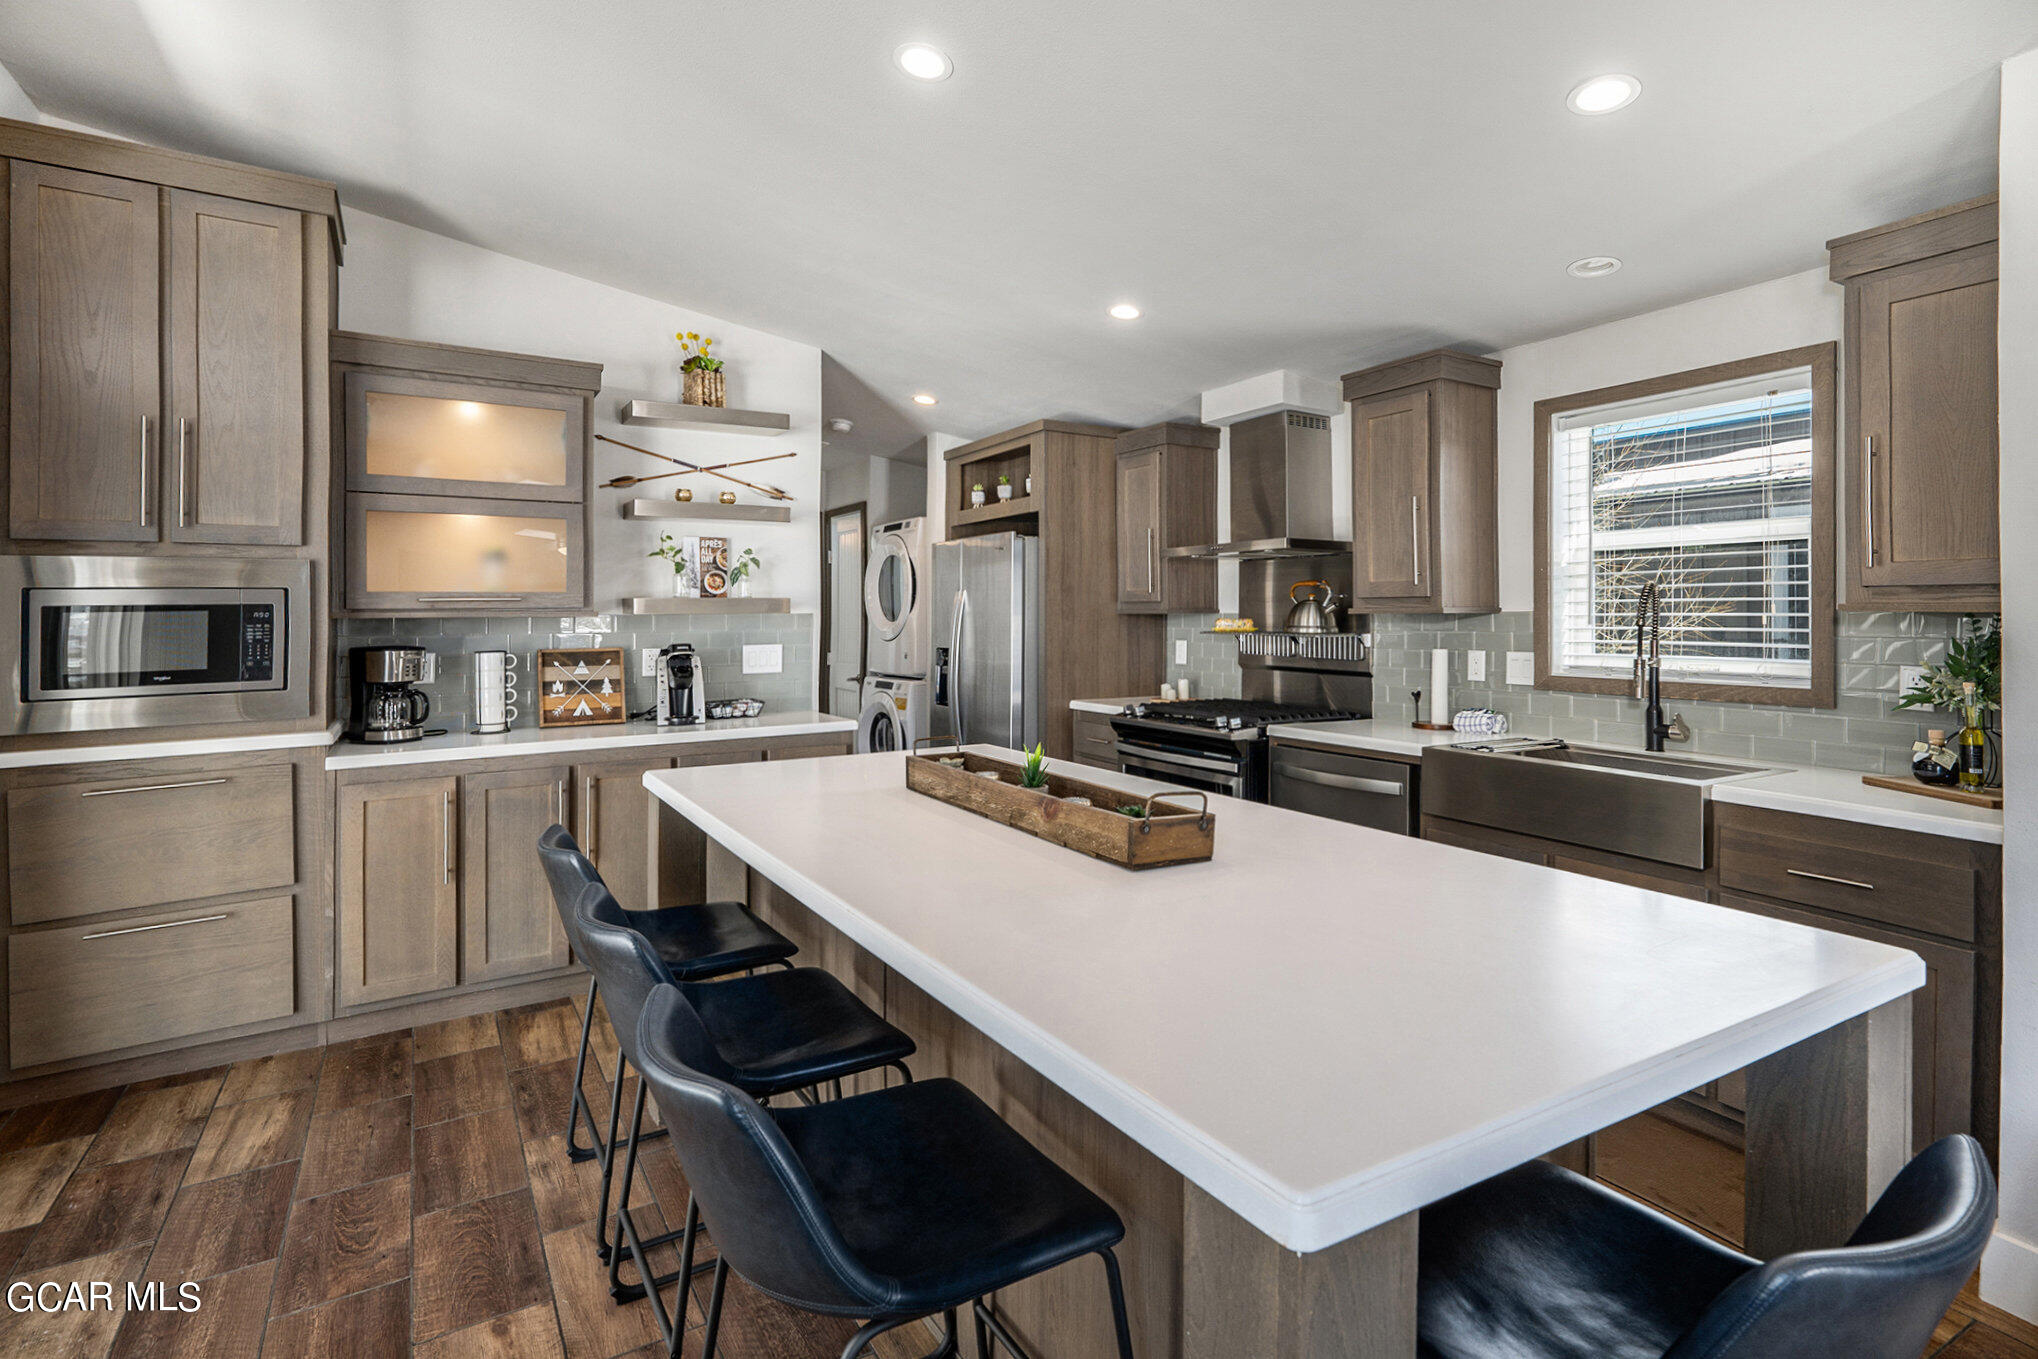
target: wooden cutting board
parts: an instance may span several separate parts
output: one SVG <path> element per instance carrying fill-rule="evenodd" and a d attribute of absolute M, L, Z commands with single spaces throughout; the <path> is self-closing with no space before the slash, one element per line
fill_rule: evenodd
<path fill-rule="evenodd" d="M 2005 805 L 2001 789 L 1991 789 L 1978 792 L 1923 784 L 1912 778 L 1872 775 L 1863 775 L 1862 781 L 1865 785 L 1925 796 L 1976 807 L 1999 810 Z"/>

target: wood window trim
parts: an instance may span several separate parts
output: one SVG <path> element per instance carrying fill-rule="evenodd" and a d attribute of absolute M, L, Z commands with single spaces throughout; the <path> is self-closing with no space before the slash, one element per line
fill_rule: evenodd
<path fill-rule="evenodd" d="M 1663 680 L 1661 688 L 1664 699 L 1761 703 L 1789 707 L 1832 707 L 1836 700 L 1835 487 L 1838 342 L 1828 342 L 1538 401 L 1534 408 L 1534 607 L 1535 688 L 1546 690 L 1609 695 L 1630 694 L 1633 686 L 1625 679 L 1555 674 L 1553 662 L 1550 496 L 1550 429 L 1553 418 L 1570 411 L 1754 377 L 1769 372 L 1807 367 L 1812 391 L 1812 506 L 1809 548 L 1811 654 L 1809 684 L 1803 687 Z"/>

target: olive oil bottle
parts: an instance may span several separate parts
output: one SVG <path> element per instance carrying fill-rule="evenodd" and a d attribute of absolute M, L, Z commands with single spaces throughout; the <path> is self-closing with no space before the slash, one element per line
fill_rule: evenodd
<path fill-rule="evenodd" d="M 1957 738 L 1958 751 L 1959 783 L 1964 790 L 1980 791 L 1986 784 L 1986 739 L 1981 726 L 1982 716 L 1974 681 L 1965 681 L 1962 686 L 1962 711 L 1964 725 Z"/>

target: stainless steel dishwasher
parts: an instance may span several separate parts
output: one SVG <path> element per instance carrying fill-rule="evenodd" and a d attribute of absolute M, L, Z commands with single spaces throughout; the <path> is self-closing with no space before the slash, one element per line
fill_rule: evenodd
<path fill-rule="evenodd" d="M 1402 762 L 1275 741 L 1270 756 L 1270 800 L 1273 805 L 1355 824 L 1410 835 L 1417 833 L 1417 766 Z"/>

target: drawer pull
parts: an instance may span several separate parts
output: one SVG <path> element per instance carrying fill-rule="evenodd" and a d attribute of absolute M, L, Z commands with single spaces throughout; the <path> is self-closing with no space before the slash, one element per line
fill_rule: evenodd
<path fill-rule="evenodd" d="M 484 604 L 507 603 L 519 602 L 525 597 L 521 595 L 503 594 L 494 595 L 418 595 L 415 600 L 421 605 L 432 604 L 459 604 L 463 603 Z"/>
<path fill-rule="evenodd" d="M 1869 891 L 1874 890 L 1874 884 L 1825 874 L 1792 868 L 1786 868 L 1786 873 L 1793 876 L 1836 884 Z"/>
<path fill-rule="evenodd" d="M 110 789 L 90 790 L 82 793 L 81 797 L 87 798 L 220 785 L 230 781 L 226 777 L 184 781 Z"/>
<path fill-rule="evenodd" d="M 82 942 L 137 933 L 156 931 L 224 920 L 230 918 L 227 912 L 182 920 L 91 933 L 81 936 Z"/>
<path fill-rule="evenodd" d="M 1279 766 L 1276 771 L 1277 776 L 1337 789 L 1396 797 L 1405 795 L 1406 785 L 1394 780 L 1368 778 L 1322 771 L 1300 766 Z"/>

